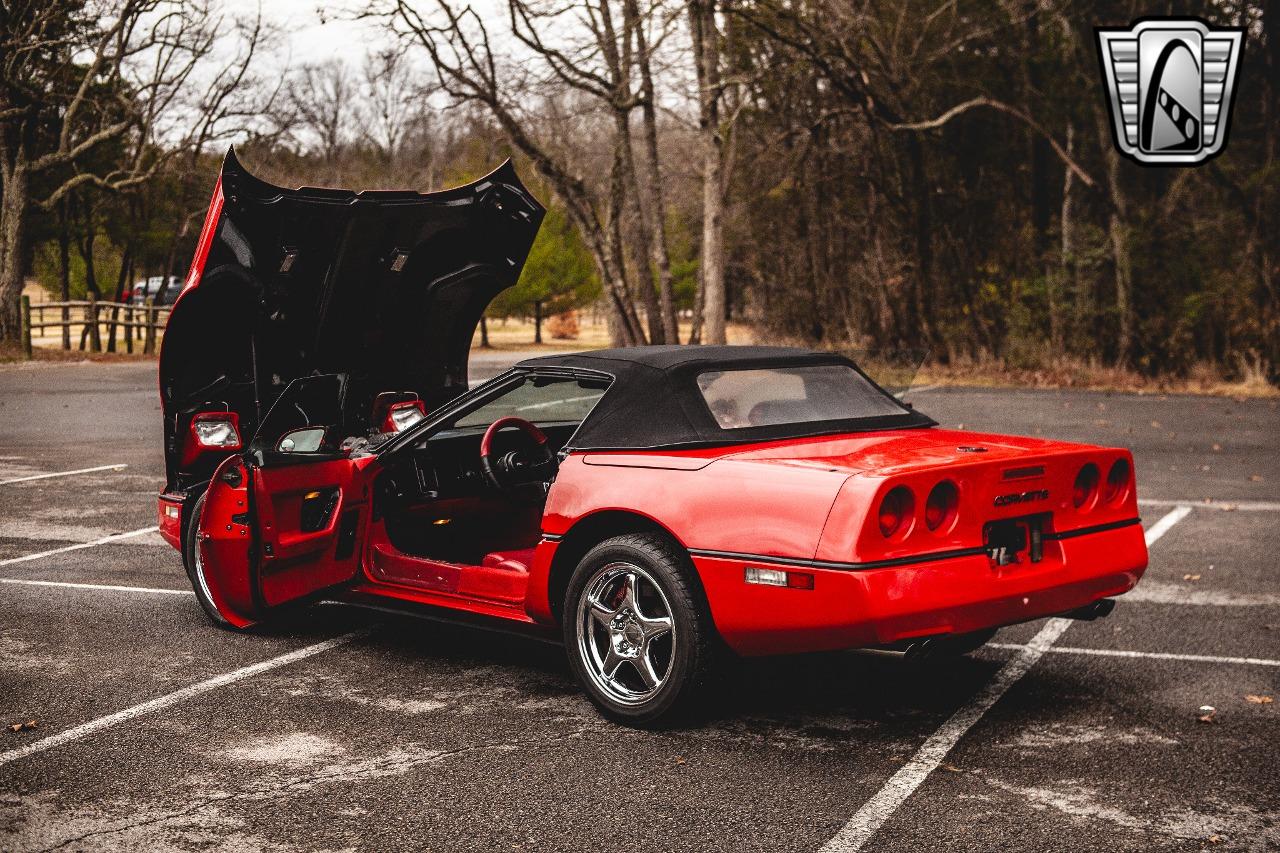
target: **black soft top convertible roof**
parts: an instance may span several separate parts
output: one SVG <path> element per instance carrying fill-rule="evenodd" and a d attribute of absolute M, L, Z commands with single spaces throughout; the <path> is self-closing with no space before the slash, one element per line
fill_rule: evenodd
<path fill-rule="evenodd" d="M 934 426 L 935 420 L 904 407 L 902 414 L 783 424 L 724 430 L 716 422 L 698 388 L 695 377 L 707 371 L 837 364 L 848 366 L 863 376 L 877 391 L 897 403 L 896 399 L 878 386 L 849 359 L 837 354 L 785 347 L 747 346 L 684 346 L 669 345 L 610 349 L 526 359 L 515 366 L 517 370 L 560 369 L 587 370 L 611 376 L 615 380 L 572 438 L 569 450 L 626 450 L 714 446 L 864 431 Z"/>

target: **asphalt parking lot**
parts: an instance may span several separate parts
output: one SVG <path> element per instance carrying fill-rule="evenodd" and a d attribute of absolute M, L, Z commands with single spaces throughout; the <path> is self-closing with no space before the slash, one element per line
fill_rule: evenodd
<path fill-rule="evenodd" d="M 696 728 L 651 734 L 610 725 L 579 695 L 558 647 L 343 606 L 318 606 L 270 633 L 238 636 L 211 627 L 190 595 L 179 557 L 152 532 L 163 463 L 153 364 L 0 367 L 0 722 L 37 721 L 28 731 L 0 730 L 0 850 L 160 850 L 325 849 L 733 851 L 1102 850 L 1260 850 L 1280 848 L 1280 452 L 1280 411 L 1275 401 L 1066 392 L 925 388 L 907 396 L 945 425 L 1125 445 L 1135 453 L 1152 566 L 1142 584 L 1105 620 L 1089 623 L 1046 620 L 1003 630 L 994 645 L 944 668 L 919 669 L 892 655 L 853 652 L 745 662 L 736 669 L 711 721 Z M 472 371 L 481 378 L 502 368 L 493 356 Z"/>

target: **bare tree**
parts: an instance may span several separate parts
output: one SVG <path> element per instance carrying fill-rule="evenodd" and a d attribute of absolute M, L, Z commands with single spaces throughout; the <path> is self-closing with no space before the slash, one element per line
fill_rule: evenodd
<path fill-rule="evenodd" d="M 721 114 L 724 86 L 721 65 L 721 39 L 716 0 L 690 0 L 688 9 L 698 87 L 699 133 L 702 145 L 703 217 L 701 263 L 701 297 L 698 306 L 705 323 L 706 342 L 712 344 L 726 343 L 725 260 L 724 221 L 726 182 L 726 149 Z"/>
<path fill-rule="evenodd" d="M 430 95 L 415 85 L 412 71 L 399 49 L 388 49 L 367 55 L 363 70 L 363 86 L 361 94 L 362 136 L 372 145 L 387 164 L 394 163 L 415 120 L 422 115 L 417 105 Z"/>
<path fill-rule="evenodd" d="M 336 168 L 341 153 L 351 134 L 356 118 L 356 100 L 357 90 L 348 67 L 342 58 L 334 58 L 321 63 L 303 66 L 291 79 L 288 89 L 291 110 L 296 119 L 295 131 L 312 137 L 306 142 L 313 142 L 330 168 Z"/>
<path fill-rule="evenodd" d="M 645 211 L 630 116 L 644 99 L 635 82 L 638 73 L 643 77 L 643 69 L 636 68 L 641 46 L 647 63 L 648 52 L 639 5 L 631 0 L 508 0 L 512 35 L 537 56 L 561 84 L 599 101 L 608 110 L 613 122 L 613 163 L 610 169 L 609 225 L 617 230 L 616 238 L 624 247 L 634 275 L 636 292 L 648 315 L 650 343 L 663 343 L 676 337 L 674 307 L 668 303 L 665 311 L 654 291 L 652 261 L 659 256 L 651 216 Z"/>
<path fill-rule="evenodd" d="M 169 0 L 124 0 L 110 7 L 73 0 L 6 0 L 0 19 L 0 209 L 0 339 L 13 339 L 19 332 L 18 300 L 23 283 L 29 215 L 35 206 L 53 210 L 64 196 L 82 186 L 113 192 L 142 184 L 156 172 L 166 155 L 152 144 L 158 118 L 173 105 L 187 80 L 214 43 L 207 9 L 198 3 Z M 40 197 L 32 197 L 37 184 L 51 187 Z M 110 148 L 113 157 L 95 156 Z"/>
<path fill-rule="evenodd" d="M 538 123 L 527 115 L 520 104 L 529 102 L 531 96 L 519 85 L 520 73 L 510 68 L 500 73 L 484 20 L 470 8 L 461 9 L 446 0 L 436 0 L 434 16 L 425 16 L 406 0 L 396 0 L 383 10 L 400 33 L 413 44 L 425 50 L 436 70 L 442 90 L 458 102 L 480 104 L 490 113 L 516 149 L 527 156 L 564 205 L 567 213 L 587 245 L 615 312 L 614 339 L 619 344 L 641 344 L 647 341 L 632 300 L 621 238 L 620 156 L 615 145 L 607 190 L 592 185 L 544 138 L 538 138 Z M 579 73 L 571 62 L 551 65 L 556 77 Z M 588 71 L 583 78 L 607 88 L 610 81 Z"/>
<path fill-rule="evenodd" d="M 283 99 L 284 79 L 278 76 L 272 79 L 263 74 L 260 67 L 263 51 L 278 35 L 277 29 L 267 24 L 260 12 L 252 17 L 234 21 L 230 27 L 218 24 L 228 32 L 221 42 L 226 59 L 201 81 L 194 81 L 184 96 L 182 109 L 178 110 L 185 128 L 181 135 L 183 147 L 164 167 L 181 189 L 183 198 L 199 198 L 175 223 L 163 271 L 165 278 L 155 300 L 161 303 L 169 287 L 177 285 L 179 246 L 195 232 L 207 209 L 197 188 L 206 178 L 201 167 L 202 158 L 235 140 L 247 141 L 251 144 L 269 144 L 279 140 L 290 125 L 276 114 L 277 106 Z"/>
<path fill-rule="evenodd" d="M 645 180 L 640 182 L 641 196 L 640 201 L 650 234 L 653 254 L 658 273 L 660 307 L 662 315 L 664 335 L 670 343 L 680 343 L 674 299 L 674 287 L 666 222 L 666 195 L 659 154 L 657 114 L 657 99 L 653 71 L 653 49 L 647 25 L 655 23 L 666 24 L 658 20 L 662 5 L 656 4 L 646 14 L 642 13 L 636 0 L 625 0 L 635 40 L 634 62 L 640 77 L 639 102 L 641 110 L 646 172 Z"/>

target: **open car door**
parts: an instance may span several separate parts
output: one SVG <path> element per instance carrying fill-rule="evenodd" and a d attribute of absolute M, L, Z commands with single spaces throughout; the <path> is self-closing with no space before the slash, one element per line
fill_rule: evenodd
<path fill-rule="evenodd" d="M 344 375 L 332 374 L 297 379 L 280 395 L 245 453 L 229 457 L 218 467 L 206 493 L 194 547 L 193 572 L 200 591 L 225 622 L 244 628 L 264 618 L 272 609 L 353 579 L 359 570 L 361 533 L 364 528 L 369 490 L 361 462 L 352 461 L 341 447 L 346 383 Z"/>

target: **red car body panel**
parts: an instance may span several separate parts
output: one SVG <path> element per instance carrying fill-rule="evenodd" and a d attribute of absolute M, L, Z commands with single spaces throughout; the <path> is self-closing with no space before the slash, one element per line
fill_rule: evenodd
<path fill-rule="evenodd" d="M 218 563 L 225 587 L 215 598 L 231 621 L 245 625 L 266 608 L 357 579 L 334 597 L 379 597 L 550 628 L 556 624 L 552 567 L 561 538 L 598 513 L 630 513 L 664 528 L 689 551 L 719 632 L 730 647 L 746 656 L 892 644 L 919 637 L 964 633 L 1070 611 L 1133 588 L 1146 568 L 1147 554 L 1132 487 L 1114 504 L 1075 509 L 1069 488 L 1079 466 L 1092 460 L 1103 469 L 1127 452 L 1056 442 L 932 429 L 906 434 L 778 442 L 756 447 L 639 454 L 575 453 L 564 459 L 548 498 L 540 540 L 524 572 L 492 566 L 462 566 L 398 553 L 370 512 L 366 496 L 379 464 L 342 462 L 261 471 L 254 489 L 262 533 L 260 589 L 249 586 L 247 531 L 229 519 L 244 510 L 247 488 L 211 487 L 204 518 L 206 565 Z M 884 537 L 867 532 L 877 500 L 891 487 L 907 483 L 921 496 L 942 478 L 960 485 L 960 511 L 947 533 L 930 533 L 919 517 L 902 541 L 866 545 Z M 993 507 L 995 497 L 1031 484 L 1052 496 L 1035 510 L 1052 514 L 1041 562 L 997 566 L 979 546 L 983 523 L 1027 514 L 1028 504 Z M 289 527 L 304 492 L 337 487 L 343 501 L 326 530 L 309 536 Z M 814 576 L 812 590 L 745 584 L 748 565 L 798 570 Z M 359 513 L 360 550 L 345 561 L 318 558 L 331 552 L 336 521 L 347 511 Z M 1009 485 L 1002 472 L 1023 468 L 1030 457 L 1045 474 Z M 958 462 L 942 448 L 992 446 L 990 454 L 966 454 Z M 880 449 L 861 459 L 855 447 L 870 443 Z"/>
<path fill-rule="evenodd" d="M 1132 486 L 1109 505 L 1098 500 L 1078 510 L 1072 503 L 1072 483 L 1081 465 L 1092 461 L 1105 471 L 1116 458 L 1132 461 L 1127 451 L 1034 439 L 935 429 L 777 442 L 754 448 L 729 448 L 649 457 L 643 467 L 621 453 L 618 466 L 602 466 L 609 453 L 567 458 L 548 501 L 544 532 L 562 535 L 595 512 L 628 509 L 660 523 L 691 552 L 718 628 L 727 643 L 741 654 L 762 654 L 889 644 L 916 637 L 973 631 L 1072 610 L 1132 588 L 1147 567 L 1147 553 Z M 997 566 L 981 549 L 984 523 L 1027 515 L 1029 510 L 1052 515 L 1047 539 L 1042 562 Z M 912 528 L 900 540 L 886 541 L 877 528 L 874 510 L 888 489 L 905 484 L 918 495 Z M 922 518 L 924 495 L 944 478 L 959 485 L 959 510 L 953 522 L 935 533 L 928 530 Z M 746 584 L 746 566 L 789 567 L 815 575 L 813 590 Z M 545 579 L 535 571 L 530 584 L 529 612 L 540 620 L 552 618 Z M 1046 490 L 1049 500 L 994 506 L 998 495 Z M 1004 473 L 1043 466 L 1044 474 L 1010 481 Z M 982 454 L 955 450 L 972 445 L 989 449 Z"/>
<path fill-rule="evenodd" d="M 1061 552 L 1034 566 L 1015 565 L 1010 571 L 993 570 L 986 556 L 971 556 L 906 566 L 859 571 L 814 570 L 813 591 L 749 585 L 742 582 L 744 561 L 699 557 L 693 558 L 708 595 L 717 628 L 730 648 L 743 655 L 765 655 L 888 645 L 916 638 L 966 633 L 1064 613 L 1130 590 L 1143 573 L 1145 547 L 1140 525 L 1055 544 Z"/>

